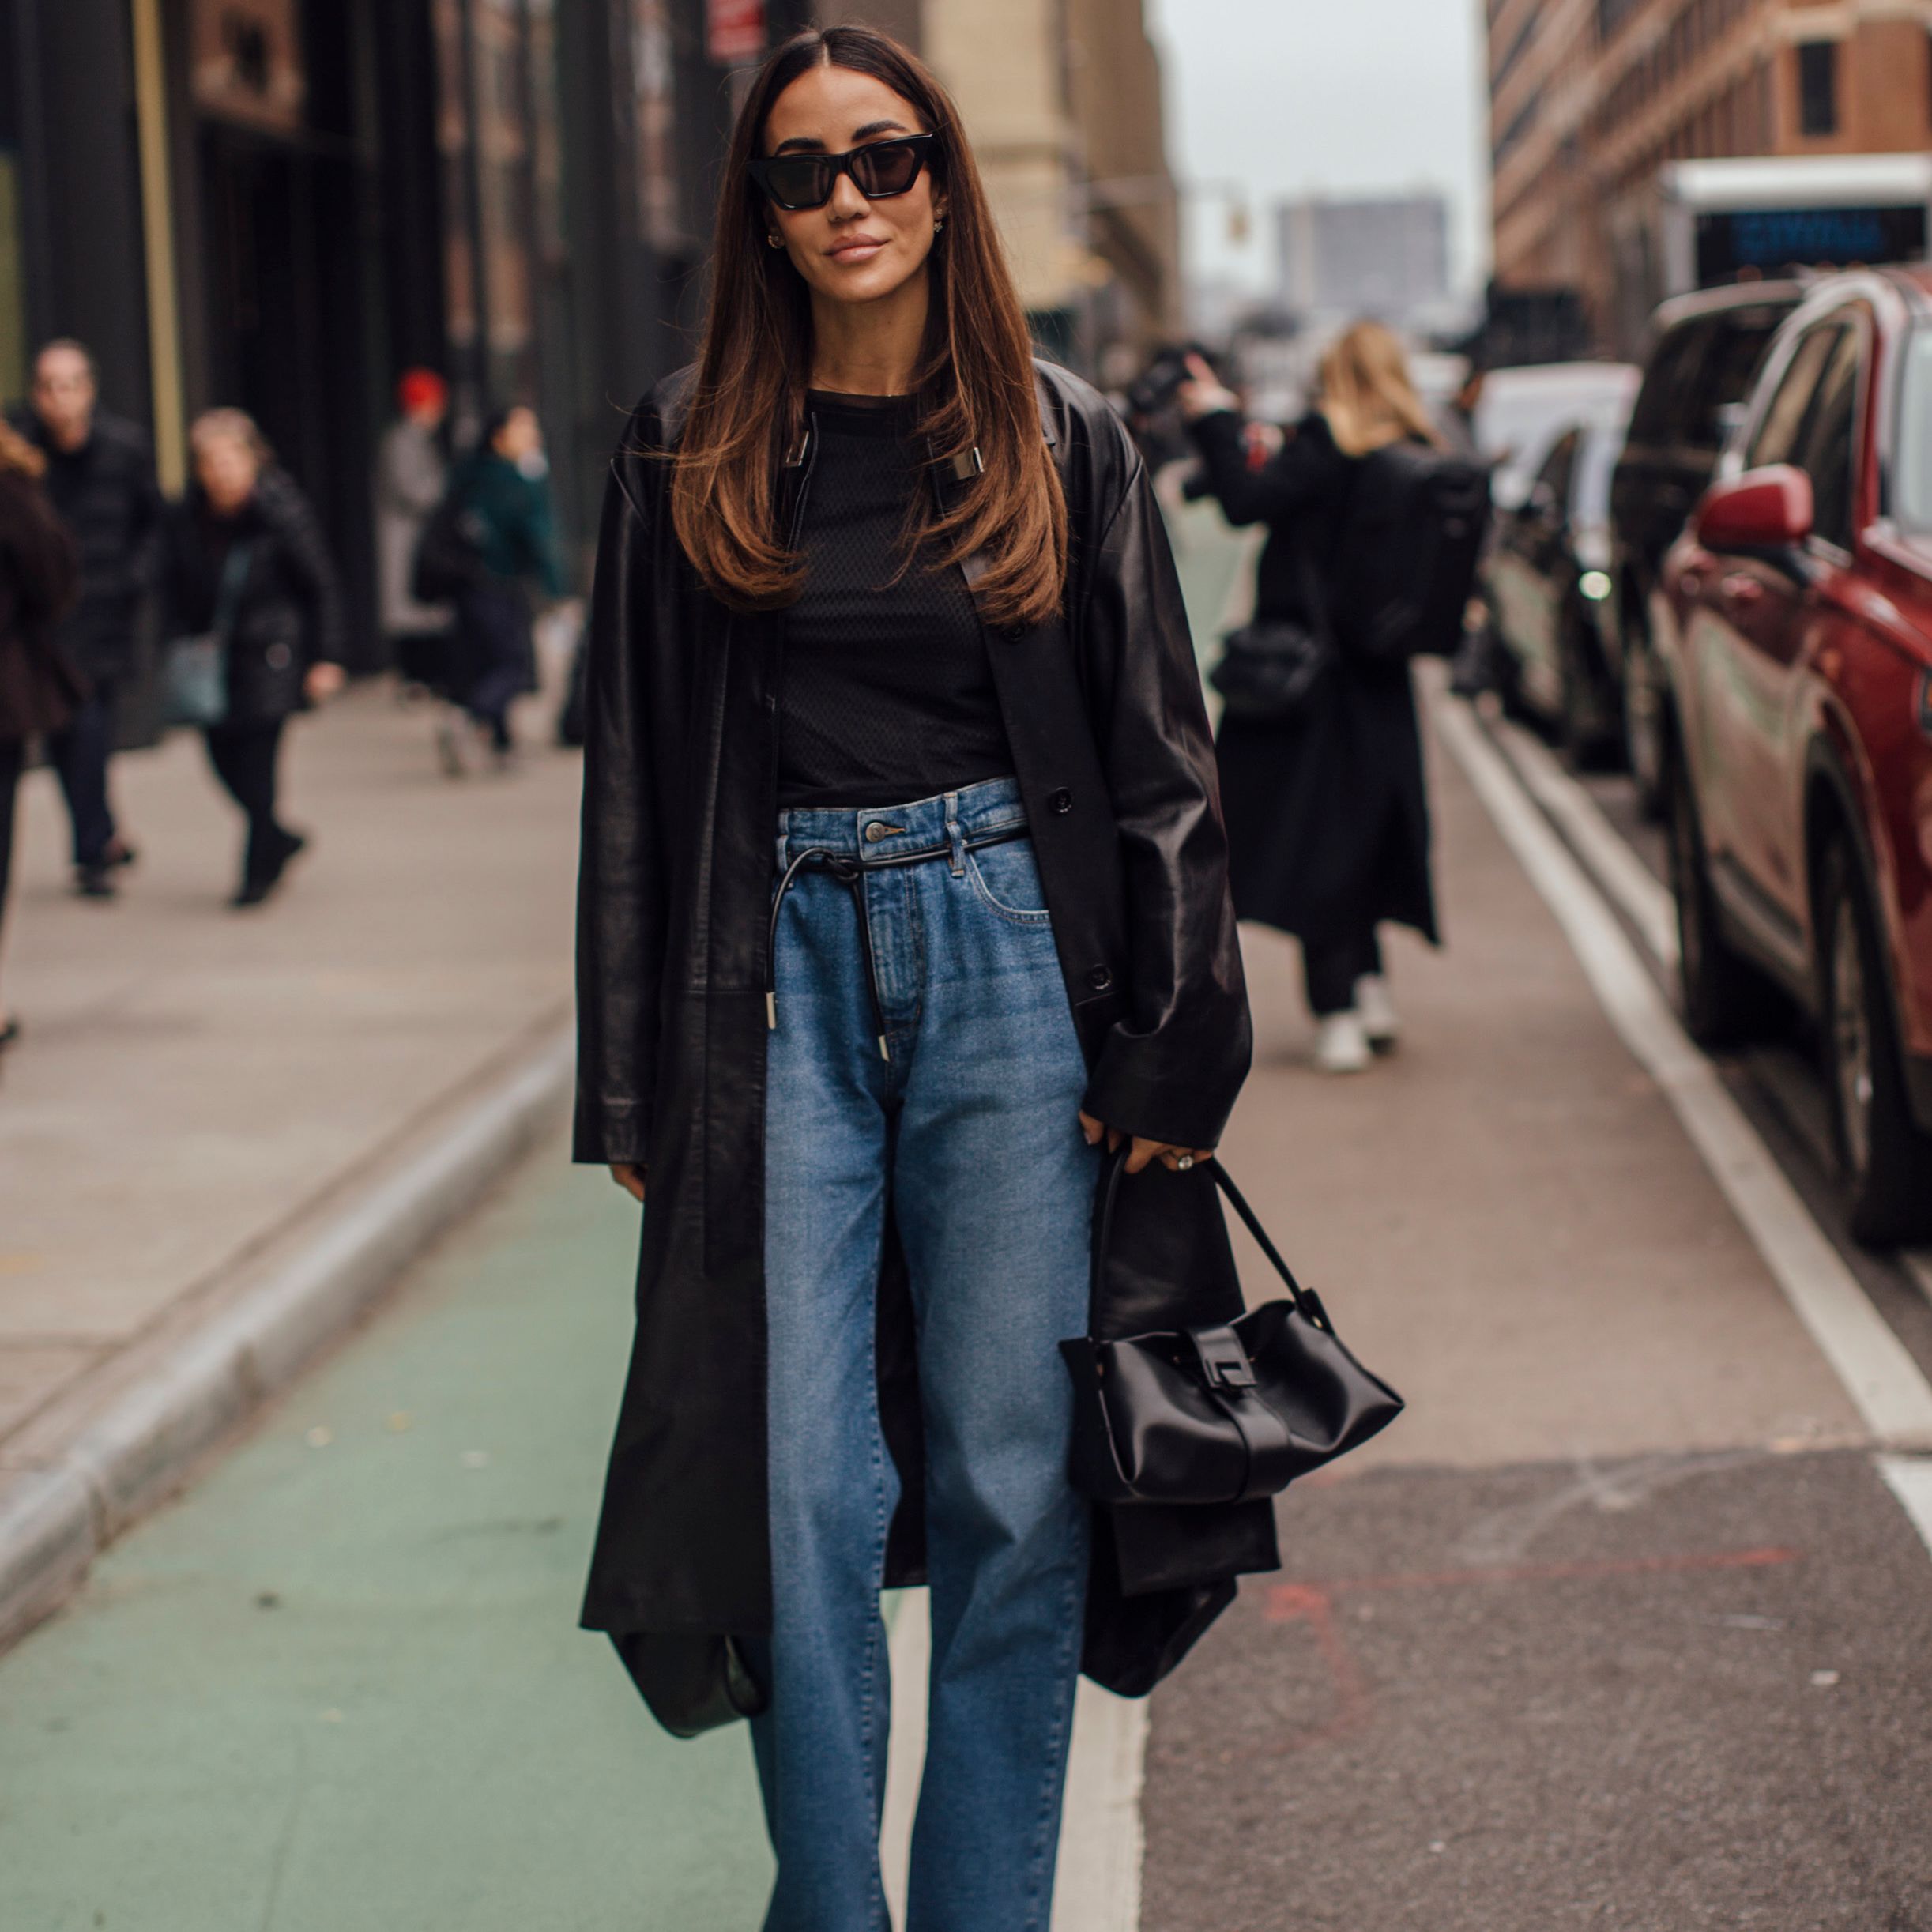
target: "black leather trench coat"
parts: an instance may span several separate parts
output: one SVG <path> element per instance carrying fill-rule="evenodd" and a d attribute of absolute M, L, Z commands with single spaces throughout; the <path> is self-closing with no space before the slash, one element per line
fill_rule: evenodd
<path fill-rule="evenodd" d="M 781 616 L 730 614 L 699 583 L 671 529 L 666 452 L 676 443 L 690 371 L 662 382 L 635 412 L 607 488 L 587 650 L 586 764 L 578 928 L 579 1064 L 575 1158 L 647 1166 L 636 1330 L 582 1616 L 585 1626 L 608 1632 L 659 1720 L 682 1733 L 729 1719 L 744 1702 L 732 1636 L 770 1629 L 763 1246 L 766 926 L 771 884 Z M 1139 458 L 1103 399 L 1064 370 L 1038 367 L 1041 414 L 1070 505 L 1072 562 L 1062 614 L 1040 627 L 988 631 L 989 651 L 1076 1028 L 1090 1068 L 1087 1109 L 1123 1130 L 1204 1147 L 1217 1142 L 1249 1064 L 1251 1041 L 1212 756 L 1189 635 L 1164 530 Z M 1236 1575 L 1277 1565 L 1271 1510 L 1264 1503 L 1204 1510 L 1100 1512 L 1083 1664 L 1098 1681 L 1128 1694 L 1149 1690 L 1233 1597 Z M 1107 1334 L 1226 1319 L 1241 1298 L 1211 1176 L 1153 1169 L 1133 1182 L 1095 1320 Z M 887 1561 L 889 1584 L 921 1580 L 921 1442 L 904 1266 L 889 1230 L 879 1283 L 878 1364 L 887 1437 L 905 1481 Z M 812 471 L 812 435 L 778 475 L 779 528 L 794 531 Z"/>

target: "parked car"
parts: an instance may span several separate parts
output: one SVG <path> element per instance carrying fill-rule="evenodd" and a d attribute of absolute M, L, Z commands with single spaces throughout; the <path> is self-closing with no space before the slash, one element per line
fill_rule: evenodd
<path fill-rule="evenodd" d="M 1594 765 L 1621 751 L 1621 706 L 1612 638 L 1609 488 L 1611 472 L 1623 439 L 1630 401 L 1627 395 L 1620 404 L 1610 400 L 1597 419 L 1571 424 L 1557 435 L 1517 507 L 1498 513 L 1482 575 L 1494 633 L 1504 653 L 1500 668 L 1505 698 L 1555 725 L 1566 750 L 1579 764 Z"/>
<path fill-rule="evenodd" d="M 1859 1238 L 1877 1243 L 1932 1233 L 1932 269 L 1851 273 L 1820 283 L 1776 336 L 1714 482 L 1666 558 L 1650 614 L 1660 672 L 1685 1013 L 1695 1038 L 1715 1042 L 1749 1032 L 1764 1012 L 1764 982 L 1777 982 L 1815 1019 L 1850 1223 Z"/>
<path fill-rule="evenodd" d="M 1509 511 L 1522 505 L 1557 437 L 1573 424 L 1628 411 L 1641 373 L 1630 364 L 1603 362 L 1576 362 L 1495 368 L 1486 372 L 1473 421 L 1477 447 L 1493 465 L 1492 500 L 1497 510 Z"/>
<path fill-rule="evenodd" d="M 1742 284 L 1665 303 L 1653 318 L 1651 344 L 1624 447 L 1613 473 L 1610 494 L 1611 564 L 1610 665 L 1618 684 L 1625 754 L 1647 815 L 1661 817 L 1666 803 L 1658 725 L 1657 682 L 1648 616 L 1663 557 L 1712 476 L 1719 453 L 1735 424 L 1768 342 L 1804 296 L 1803 284 L 1790 282 Z"/>

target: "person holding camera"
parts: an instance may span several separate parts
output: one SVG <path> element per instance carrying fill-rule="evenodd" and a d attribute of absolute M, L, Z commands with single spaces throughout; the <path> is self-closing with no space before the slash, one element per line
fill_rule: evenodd
<path fill-rule="evenodd" d="M 1339 335 L 1321 359 L 1316 406 L 1272 453 L 1252 434 L 1235 397 L 1197 356 L 1178 394 L 1213 495 L 1231 525 L 1266 524 L 1269 535 L 1258 563 L 1255 627 L 1299 647 L 1293 669 L 1282 653 L 1272 687 L 1241 694 L 1216 673 L 1229 701 L 1216 738 L 1237 917 L 1273 926 L 1301 940 L 1308 1000 L 1318 1023 L 1314 1063 L 1325 1072 L 1359 1072 L 1395 1044 L 1399 1026 L 1384 976 L 1377 928 L 1387 921 L 1409 925 L 1437 943 L 1423 756 L 1407 662 L 1340 648 L 1332 620 L 1341 586 L 1379 563 L 1349 554 L 1362 528 L 1349 514 L 1365 465 L 1377 452 L 1407 441 L 1439 449 L 1441 441 L 1409 378 L 1399 341 L 1380 324 L 1359 321 Z"/>

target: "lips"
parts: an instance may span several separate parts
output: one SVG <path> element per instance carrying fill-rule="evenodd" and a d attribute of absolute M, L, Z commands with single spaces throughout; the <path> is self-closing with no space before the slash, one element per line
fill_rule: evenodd
<path fill-rule="evenodd" d="M 869 260 L 887 245 L 884 238 L 853 237 L 846 239 L 827 252 L 832 260 L 843 263 L 853 263 Z"/>

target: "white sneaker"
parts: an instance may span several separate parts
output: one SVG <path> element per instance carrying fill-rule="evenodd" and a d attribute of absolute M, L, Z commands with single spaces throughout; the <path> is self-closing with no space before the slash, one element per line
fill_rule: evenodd
<path fill-rule="evenodd" d="M 1357 981 L 1354 989 L 1355 1009 L 1364 1035 L 1370 1047 L 1378 1051 L 1391 1050 L 1399 1038 L 1400 1026 L 1386 980 L 1380 975 L 1366 975 Z"/>
<path fill-rule="evenodd" d="M 1352 1010 L 1326 1015 L 1319 1020 L 1313 1061 L 1318 1070 L 1333 1074 L 1355 1073 L 1365 1070 L 1372 1064 L 1373 1053 L 1359 1015 Z"/>

